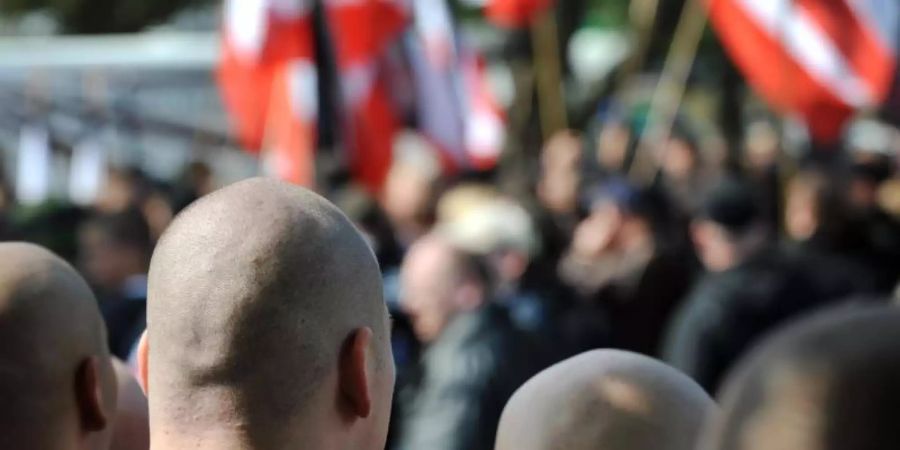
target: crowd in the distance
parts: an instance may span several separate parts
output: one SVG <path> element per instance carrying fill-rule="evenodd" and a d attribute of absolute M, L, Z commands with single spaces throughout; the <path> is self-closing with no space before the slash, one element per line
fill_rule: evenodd
<path fill-rule="evenodd" d="M 630 123 L 610 120 L 586 136 L 564 131 L 546 141 L 529 179 L 445 174 L 429 143 L 411 134 L 400 140 L 384 191 L 377 196 L 345 183 L 319 194 L 275 181 L 253 178 L 216 190 L 213 173 L 196 163 L 175 186 L 161 184 L 134 170 L 110 170 L 105 190 L 90 209 L 56 206 L 22 212 L 15 209 L 8 190 L 0 190 L 0 241 L 29 241 L 0 244 L 0 449 L 245 449 L 548 450 L 552 449 L 673 450 L 795 450 L 894 449 L 900 440 L 894 420 L 900 413 L 900 312 L 889 304 L 900 279 L 900 174 L 892 140 L 854 139 L 838 153 L 789 159 L 780 149 L 776 133 L 763 122 L 750 127 L 738 158 L 721 157 L 681 125 L 656 148 L 638 148 Z M 654 177 L 635 178 L 639 163 L 660 169 Z"/>

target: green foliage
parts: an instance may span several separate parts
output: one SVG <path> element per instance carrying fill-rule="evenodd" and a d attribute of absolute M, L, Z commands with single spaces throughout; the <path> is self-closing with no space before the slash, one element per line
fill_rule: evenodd
<path fill-rule="evenodd" d="M 208 3 L 214 0 L 1 0 L 0 5 L 0 13 L 20 13 L 40 9 L 47 9 L 59 20 L 63 30 L 67 32 L 91 34 L 129 32 L 139 31 L 149 25 L 160 23 L 176 12 L 188 6 L 201 3 Z"/>

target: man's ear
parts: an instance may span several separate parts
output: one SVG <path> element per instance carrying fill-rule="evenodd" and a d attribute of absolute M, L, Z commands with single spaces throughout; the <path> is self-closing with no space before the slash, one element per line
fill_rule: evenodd
<path fill-rule="evenodd" d="M 115 383 L 109 384 L 104 390 L 103 370 L 101 361 L 96 355 L 83 360 L 77 368 L 75 384 L 77 405 L 79 414 L 81 428 L 85 431 L 92 432 L 98 432 L 110 425 L 113 418 L 116 405 L 115 397 L 116 393 Z M 106 376 L 113 376 L 109 372 Z M 110 404 L 112 409 L 107 410 Z"/>
<path fill-rule="evenodd" d="M 138 368 L 137 379 L 140 386 L 146 396 L 149 396 L 148 369 L 148 353 L 149 351 L 147 330 L 142 333 L 137 350 L 137 364 Z"/>
<path fill-rule="evenodd" d="M 372 330 L 366 326 L 353 331 L 342 349 L 340 360 L 339 385 L 342 402 L 347 405 L 350 413 L 359 418 L 366 418 L 372 413 L 372 393 L 370 384 L 369 359 L 373 357 L 371 349 L 373 334 Z"/>

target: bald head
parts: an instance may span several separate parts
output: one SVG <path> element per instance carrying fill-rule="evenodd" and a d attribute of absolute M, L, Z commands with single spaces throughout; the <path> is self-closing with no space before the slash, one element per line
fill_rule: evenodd
<path fill-rule="evenodd" d="M 75 441 L 96 449 L 105 448 L 108 443 L 107 423 L 115 407 L 115 382 L 105 335 L 105 329 L 95 298 L 82 278 L 66 263 L 46 250 L 30 244 L 2 243 L 0 247 L 0 386 L 0 448 L 41 449 L 69 448 Z"/>
<path fill-rule="evenodd" d="M 389 346 L 387 310 L 383 302 L 380 273 L 371 250 L 349 220 L 330 203 L 310 191 L 273 180 L 251 179 L 227 187 L 204 197 L 180 214 L 162 237 L 152 258 L 148 289 L 149 393 L 152 434 L 160 429 L 191 436 L 215 426 L 240 429 L 253 448 L 275 447 L 291 433 L 322 419 L 342 400 L 335 392 L 340 391 L 345 353 L 351 350 L 359 330 L 366 329 L 371 337 L 365 348 L 373 365 L 362 375 L 383 374 L 393 388 L 393 373 Z"/>
<path fill-rule="evenodd" d="M 693 450 L 705 417 L 715 409 L 714 403 L 700 387 L 686 376 L 659 362 L 633 353 L 609 350 L 599 350 L 578 355 L 541 372 L 517 391 L 505 408 L 498 432 L 496 450 L 571 450 L 592 449 L 615 450 Z"/>
<path fill-rule="evenodd" d="M 879 450 L 896 449 L 900 444 L 900 432 L 895 421 L 900 415 L 900 311 L 888 308 L 875 307 L 859 309 L 844 308 L 826 313 L 797 324 L 776 335 L 747 360 L 727 383 L 723 392 L 723 414 L 710 426 L 702 448 L 709 450 Z"/>

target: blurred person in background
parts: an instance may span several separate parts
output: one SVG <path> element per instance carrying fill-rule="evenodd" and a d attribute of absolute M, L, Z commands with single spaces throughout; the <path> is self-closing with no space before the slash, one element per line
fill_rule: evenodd
<path fill-rule="evenodd" d="M 131 361 L 135 347 L 146 325 L 147 272 L 152 248 L 149 226 L 141 213 L 133 208 L 117 213 L 101 213 L 87 220 L 79 231 L 79 252 L 81 269 L 98 294 L 101 310 L 107 325 L 110 348 L 115 356 L 125 361 Z"/>
<path fill-rule="evenodd" d="M 726 373 L 740 357 L 765 335 L 781 323 L 853 293 L 851 289 L 836 289 L 818 284 L 823 269 L 810 266 L 807 260 L 794 258 L 769 234 L 754 186 L 741 179 L 729 178 L 719 183 L 708 196 L 703 212 L 692 226 L 692 233 L 698 255 L 708 272 L 695 286 L 670 324 L 664 350 L 664 359 L 684 371 L 711 392 L 715 391 Z"/>
<path fill-rule="evenodd" d="M 102 214 L 115 214 L 131 209 L 139 211 L 143 216 L 149 228 L 151 238 L 154 243 L 164 231 L 171 221 L 176 210 L 173 206 L 172 195 L 169 188 L 166 184 L 152 179 L 138 168 L 109 168 L 106 179 L 106 183 L 93 205 L 93 209 Z M 183 184 L 178 187 L 186 186 Z"/>
<path fill-rule="evenodd" d="M 485 272 L 472 257 L 453 247 L 444 237 L 433 233 L 417 241 L 410 249 L 403 264 L 402 275 L 402 303 L 419 338 L 425 345 L 418 380 L 407 392 L 402 393 L 405 413 L 398 424 L 398 435 L 393 448 L 401 450 L 480 450 L 493 448 L 496 429 L 503 407 L 512 393 L 537 369 L 534 353 L 526 336 L 517 331 L 504 309 L 492 301 Z"/>
<path fill-rule="evenodd" d="M 439 224 L 438 229 L 453 245 L 478 258 L 488 270 L 492 300 L 506 309 L 516 327 L 532 336 L 553 361 L 565 354 L 558 322 L 559 315 L 567 306 L 554 289 L 554 283 L 542 274 L 536 274 L 532 262 L 540 252 L 540 242 L 532 218 L 523 207 L 511 199 L 497 195 L 470 206 L 469 210 Z"/>
<path fill-rule="evenodd" d="M 820 291 L 828 297 L 839 297 L 874 292 L 876 288 L 874 275 L 861 251 L 866 245 L 864 230 L 854 226 L 850 212 L 838 181 L 829 178 L 825 172 L 811 167 L 800 171 L 791 178 L 787 184 L 785 200 L 784 227 L 788 240 L 786 251 L 800 265 L 807 267 Z"/>
<path fill-rule="evenodd" d="M 620 176 L 628 171 L 634 157 L 635 137 L 629 122 L 617 117 L 608 117 L 599 125 L 594 142 L 594 159 L 598 169 L 598 177 L 603 178 Z"/>
<path fill-rule="evenodd" d="M 681 252 L 669 237 L 671 226 L 664 200 L 650 191 L 641 191 L 622 179 L 612 179 L 592 189 L 586 197 L 588 216 L 576 229 L 572 245 L 559 267 L 561 278 L 578 293 L 579 306 L 568 314 L 566 329 L 575 334 L 576 350 L 583 351 L 603 345 L 604 328 L 608 328 L 608 337 L 612 346 L 653 356 L 658 354 L 662 335 L 671 315 L 689 288 L 694 272 L 691 256 Z"/>
<path fill-rule="evenodd" d="M 723 412 L 709 423 L 706 435 L 699 448 L 703 450 L 887 450 L 897 448 L 900 443 L 900 430 L 895 424 L 900 412 L 900 311 L 885 306 L 856 309 L 840 308 L 794 324 L 775 335 L 749 357 L 728 381 L 721 395 Z"/>
<path fill-rule="evenodd" d="M 595 350 L 570 358 L 539 373 L 518 390 L 505 408 L 498 431 L 496 450 L 694 450 L 699 439 L 704 421 L 716 411 L 715 403 L 703 389 L 687 376 L 660 362 L 638 354 L 614 350 Z"/>
<path fill-rule="evenodd" d="M 197 199 L 211 193 L 216 187 L 216 182 L 215 175 L 209 165 L 203 161 L 193 161 L 186 167 L 177 183 L 177 188 L 174 196 L 175 200 L 173 205 L 176 212 L 181 210 Z"/>
<path fill-rule="evenodd" d="M 657 181 L 657 188 L 670 198 L 677 214 L 683 218 L 693 217 L 701 208 L 703 199 L 716 177 L 714 170 L 708 166 L 704 159 L 696 137 L 682 124 L 677 123 L 670 136 L 664 140 L 661 147 L 654 152 L 657 158 L 660 171 Z"/>
<path fill-rule="evenodd" d="M 579 203 L 579 192 L 581 187 L 584 161 L 581 136 L 572 130 L 564 130 L 550 137 L 542 148 L 540 159 L 540 170 L 536 187 L 536 196 L 539 208 L 536 216 L 544 251 L 538 264 L 546 271 L 553 271 L 557 262 L 569 244 L 573 232 L 580 218 Z"/>
<path fill-rule="evenodd" d="M 893 133 L 881 124 L 864 122 L 851 128 L 849 139 L 850 155 L 852 166 L 847 189 L 849 211 L 855 220 L 853 225 L 859 232 L 862 242 L 855 251 L 873 273 L 877 289 L 884 293 L 888 293 L 900 278 L 900 236 L 900 220 L 886 212 L 879 200 L 879 193 L 882 187 L 896 172 L 896 155 L 892 147 Z"/>
<path fill-rule="evenodd" d="M 759 189 L 762 209 L 766 222 L 770 225 L 771 233 L 778 233 L 780 229 L 782 206 L 782 198 L 781 179 L 784 168 L 779 165 L 779 159 L 782 153 L 780 136 L 774 125 L 768 120 L 757 120 L 751 122 L 747 127 L 745 133 L 741 165 L 746 175 Z"/>
<path fill-rule="evenodd" d="M 408 132 L 395 139 L 393 163 L 388 173 L 386 183 L 381 196 L 381 203 L 394 231 L 398 244 L 404 249 L 429 231 L 434 222 L 434 211 L 442 168 L 437 157 L 438 151 L 423 137 L 416 133 Z"/>

